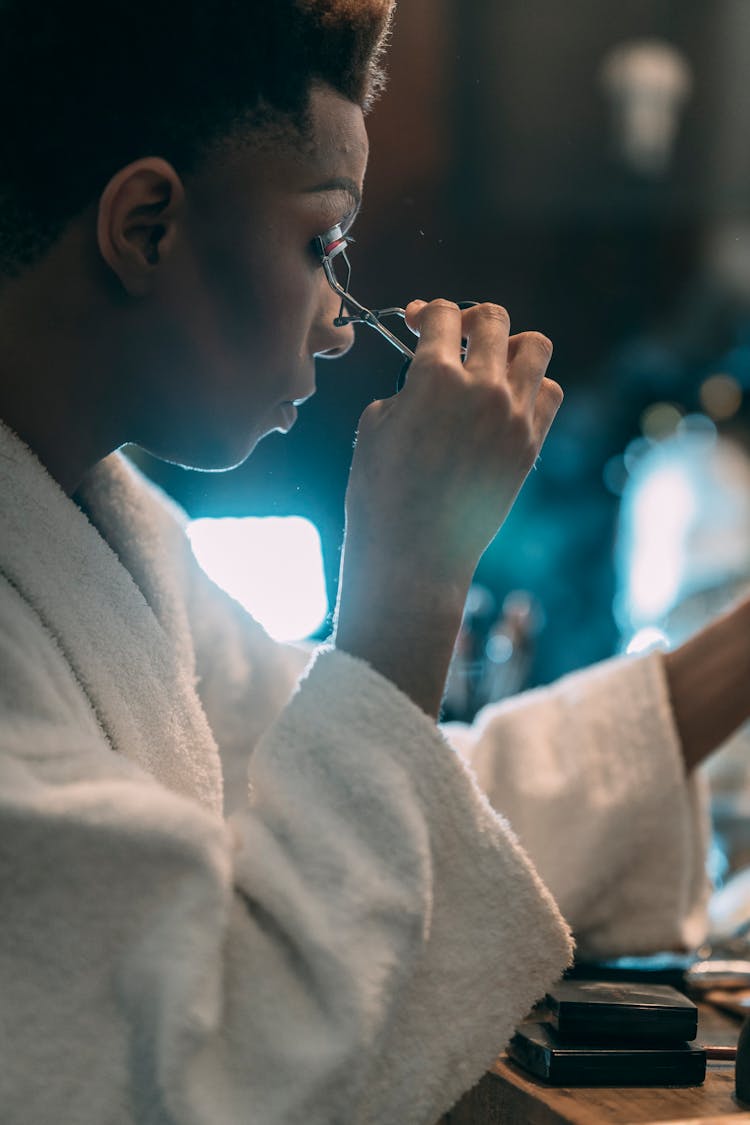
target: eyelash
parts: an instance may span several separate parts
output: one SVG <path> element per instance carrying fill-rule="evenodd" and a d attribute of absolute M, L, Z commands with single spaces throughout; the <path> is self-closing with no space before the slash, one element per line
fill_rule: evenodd
<path fill-rule="evenodd" d="M 315 237 L 310 244 L 313 255 L 320 264 L 325 253 L 330 252 L 331 248 L 343 242 L 341 249 L 345 250 L 354 241 L 350 234 L 352 224 L 345 228 L 342 222 L 334 225 L 320 235 Z"/>

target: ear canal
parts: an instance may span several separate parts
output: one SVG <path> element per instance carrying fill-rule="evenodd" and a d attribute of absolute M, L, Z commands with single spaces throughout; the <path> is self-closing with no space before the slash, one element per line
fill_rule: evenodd
<path fill-rule="evenodd" d="M 165 234 L 165 228 L 161 226 L 157 226 L 151 231 L 146 251 L 146 259 L 150 265 L 156 265 L 159 261 L 159 244 Z"/>

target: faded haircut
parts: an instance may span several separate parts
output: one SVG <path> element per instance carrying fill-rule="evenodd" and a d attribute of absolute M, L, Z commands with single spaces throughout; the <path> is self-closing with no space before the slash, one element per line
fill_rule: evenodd
<path fill-rule="evenodd" d="M 233 134 L 258 132 L 275 125 L 305 133 L 310 87 L 323 82 L 366 110 L 383 86 L 382 56 L 395 0 L 106 0 L 0 0 L 0 85 L 5 116 L 0 131 L 0 273 L 12 276 L 41 257 L 75 216 L 96 199 L 117 169 L 142 156 L 162 156 L 184 175 L 215 145 Z"/>

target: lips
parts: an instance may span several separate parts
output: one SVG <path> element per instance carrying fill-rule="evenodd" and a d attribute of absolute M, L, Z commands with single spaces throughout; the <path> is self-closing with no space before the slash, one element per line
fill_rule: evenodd
<path fill-rule="evenodd" d="M 277 409 L 283 420 L 282 426 L 276 427 L 284 432 L 288 432 L 297 420 L 297 408 L 307 401 L 315 392 L 316 388 L 313 387 L 294 399 L 286 400 L 280 403 Z"/>

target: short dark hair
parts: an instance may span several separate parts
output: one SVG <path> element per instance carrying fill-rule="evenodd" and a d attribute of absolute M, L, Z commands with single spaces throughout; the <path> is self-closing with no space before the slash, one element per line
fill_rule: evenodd
<path fill-rule="evenodd" d="M 0 273 L 13 274 L 37 260 L 61 234 L 68 222 L 94 200 L 117 169 L 142 156 L 163 156 L 185 175 L 215 142 L 243 127 L 259 128 L 271 118 L 292 122 L 302 130 L 312 84 L 324 82 L 366 110 L 383 84 L 381 58 L 395 0 L 106 0 L 0 0 L 0 89 L 4 110 L 0 132 Z"/>

